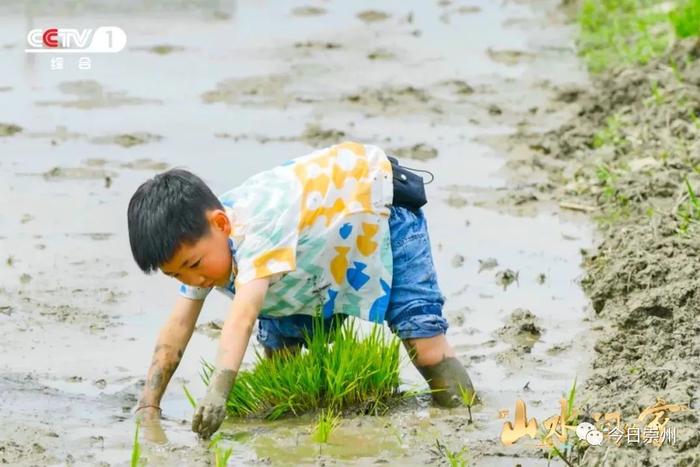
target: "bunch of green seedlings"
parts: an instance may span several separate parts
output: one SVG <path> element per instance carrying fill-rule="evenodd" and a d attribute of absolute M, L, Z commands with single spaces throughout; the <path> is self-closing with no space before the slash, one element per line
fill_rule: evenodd
<path fill-rule="evenodd" d="M 261 416 L 268 419 L 275 419 L 288 414 L 297 415 L 323 406 L 337 411 L 357 407 L 366 413 L 381 413 L 386 410 L 391 402 L 398 399 L 400 357 L 399 352 L 400 341 L 394 335 L 387 339 L 383 326 L 374 326 L 367 337 L 360 337 L 354 321 L 349 319 L 342 324 L 326 332 L 319 317 L 315 321 L 311 335 L 306 337 L 306 349 L 298 352 L 279 352 L 267 359 L 258 353 L 256 366 L 251 370 L 239 373 L 228 399 L 227 412 L 234 416 Z M 202 380 L 208 385 L 214 366 L 203 361 Z"/>
<path fill-rule="evenodd" d="M 313 439 L 319 443 L 327 443 L 331 433 L 335 430 L 340 423 L 340 415 L 336 413 L 333 409 L 324 409 L 319 412 L 318 420 L 313 431 Z"/>

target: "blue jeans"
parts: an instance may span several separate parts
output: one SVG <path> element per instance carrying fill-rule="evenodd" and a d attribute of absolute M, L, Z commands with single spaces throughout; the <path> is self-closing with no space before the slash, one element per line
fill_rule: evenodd
<path fill-rule="evenodd" d="M 393 261 L 393 278 L 390 298 L 385 319 L 391 330 L 401 339 L 424 338 L 431 337 L 445 333 L 449 323 L 441 316 L 444 299 L 437 283 L 437 277 L 432 257 L 426 220 L 421 209 L 415 210 L 399 206 L 392 206 L 389 221 Z M 311 332 L 313 319 L 310 315 L 292 315 L 281 318 L 260 318 L 257 339 L 264 346 L 273 350 L 285 347 L 304 344 L 304 332 Z M 335 315 L 325 320 L 324 326 L 327 330 L 343 322 L 345 315 Z"/>

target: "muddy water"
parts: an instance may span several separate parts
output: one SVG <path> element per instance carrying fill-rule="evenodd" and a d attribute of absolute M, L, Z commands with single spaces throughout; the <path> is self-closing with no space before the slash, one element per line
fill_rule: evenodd
<path fill-rule="evenodd" d="M 558 87 L 585 80 L 556 1 L 484 2 L 385 2 L 378 12 L 376 2 L 271 3 L 196 2 L 183 9 L 149 6 L 58 8 L 39 2 L 4 6 L 0 20 L 0 136 L 0 243 L 0 297 L 2 425 L 0 456 L 12 464 L 127 463 L 134 426 L 132 414 L 158 328 L 174 299 L 177 285 L 165 277 L 143 277 L 130 258 L 124 219 L 129 196 L 142 180 L 169 166 L 185 166 L 197 172 L 218 192 L 237 184 L 251 174 L 322 145 L 349 138 L 374 143 L 400 155 L 406 165 L 434 171 L 427 210 L 436 263 L 451 326 L 448 335 L 469 370 L 484 403 L 467 426 L 465 410 L 440 411 L 422 400 L 387 417 L 347 419 L 321 451 L 308 437 L 313 422 L 307 418 L 270 423 L 248 422 L 227 424 L 225 444 L 232 445 L 234 464 L 422 464 L 440 461 L 430 450 L 438 439 L 455 451 L 466 446 L 475 465 L 547 464 L 533 447 L 501 447 L 498 409 L 513 408 L 516 397 L 526 399 L 531 414 L 540 420 L 558 411 L 558 398 L 582 372 L 587 360 L 587 303 L 578 285 L 580 249 L 591 245 L 591 228 L 584 221 L 543 202 L 509 197 L 509 186 L 533 182 L 507 173 L 503 164 L 516 153 L 500 142 L 515 131 L 544 132 L 575 110 L 551 99 Z M 205 391 L 198 378 L 199 358 L 214 359 L 216 342 L 206 329 L 196 333 L 162 403 L 166 444 L 144 443 L 144 455 L 152 465 L 203 464 L 212 458 L 188 429 L 191 410 L 180 387 L 184 384 L 198 397 Z M 128 34 L 128 48 L 119 54 L 92 57 L 92 70 L 78 70 L 76 56 L 65 55 L 64 70 L 52 70 L 49 56 L 26 56 L 23 41 L 28 28 L 53 26 L 92 27 L 109 24 L 121 26 Z M 204 310 L 199 323 L 221 320 L 227 301 L 214 293 Z M 420 384 L 418 372 L 406 366 L 406 386 Z"/>

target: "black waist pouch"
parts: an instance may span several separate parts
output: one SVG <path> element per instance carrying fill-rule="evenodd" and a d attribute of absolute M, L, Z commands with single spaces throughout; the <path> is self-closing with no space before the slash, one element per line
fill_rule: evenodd
<path fill-rule="evenodd" d="M 389 156 L 388 158 L 392 166 L 393 178 L 393 204 L 399 206 L 415 209 L 419 209 L 427 203 L 427 199 L 425 191 L 423 178 L 406 168 L 401 166 L 396 158 Z"/>

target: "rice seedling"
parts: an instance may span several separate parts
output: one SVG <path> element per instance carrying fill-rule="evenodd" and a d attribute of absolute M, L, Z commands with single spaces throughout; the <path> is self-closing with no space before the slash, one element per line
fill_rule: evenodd
<path fill-rule="evenodd" d="M 687 234 L 690 227 L 700 219 L 700 201 L 695 193 L 694 189 L 686 176 L 685 181 L 685 185 L 687 198 L 684 203 L 682 200 L 677 207 L 678 226 L 676 230 L 678 234 Z"/>
<path fill-rule="evenodd" d="M 540 437 L 543 445 L 549 445 L 548 460 L 548 466 L 552 458 L 556 456 L 569 467 L 573 467 L 575 462 L 574 458 L 580 452 L 581 442 L 578 438 L 572 435 L 570 439 L 567 437 L 568 442 L 564 445 L 563 450 L 546 439 L 547 431 L 540 431 Z M 563 416 L 563 426 L 576 426 L 578 423 L 578 414 L 575 407 L 576 387 L 576 377 L 568 393 L 566 400 L 566 404 Z"/>
<path fill-rule="evenodd" d="M 183 383 L 183 389 L 186 396 L 189 402 L 193 409 L 196 408 L 196 402 L 194 398 L 185 385 Z"/>
<path fill-rule="evenodd" d="M 136 423 L 136 427 L 135 431 L 131 457 L 131 467 L 138 467 L 140 463 L 141 450 L 139 440 L 139 428 L 140 424 L 138 420 Z"/>
<path fill-rule="evenodd" d="M 468 454 L 468 449 L 466 446 L 461 448 L 459 451 L 454 451 L 450 449 L 438 439 L 436 439 L 436 447 L 430 450 L 435 454 L 446 459 L 451 467 L 467 467 L 468 462 L 465 456 Z"/>
<path fill-rule="evenodd" d="M 226 467 L 229 459 L 232 454 L 232 448 L 224 448 L 218 444 L 222 438 L 220 433 L 213 437 L 209 444 L 209 449 L 214 449 L 214 461 L 215 467 Z"/>
<path fill-rule="evenodd" d="M 463 404 L 468 409 L 469 417 L 468 423 L 471 424 L 473 423 L 472 416 L 471 407 L 476 404 L 477 399 L 477 395 L 475 391 L 470 391 L 460 386 L 459 387 L 459 391 L 461 400 Z"/>
<path fill-rule="evenodd" d="M 680 5 L 669 13 L 669 19 L 673 26 L 676 35 L 681 38 L 691 37 L 700 35 L 700 0 L 686 0 L 678 4 Z"/>
<path fill-rule="evenodd" d="M 399 353 L 400 341 L 393 336 L 386 338 L 384 328 L 375 325 L 368 336 L 360 337 L 354 321 L 348 319 L 343 325 L 326 332 L 318 319 L 311 334 L 306 339 L 306 350 L 294 353 L 284 352 L 266 358 L 258 354 L 255 368 L 239 373 L 227 402 L 227 412 L 234 416 L 261 416 L 268 419 L 275 419 L 290 414 L 297 415 L 323 406 L 339 411 L 352 407 L 359 408 L 366 413 L 382 413 L 392 401 L 398 400 L 399 372 Z M 203 362 L 202 378 L 206 385 L 214 368 L 210 363 Z"/>
<path fill-rule="evenodd" d="M 335 413 L 332 409 L 327 409 L 325 410 L 321 410 L 319 414 L 318 419 L 313 431 L 313 439 L 319 443 L 327 443 L 330 435 L 340 423 L 340 415 Z"/>

